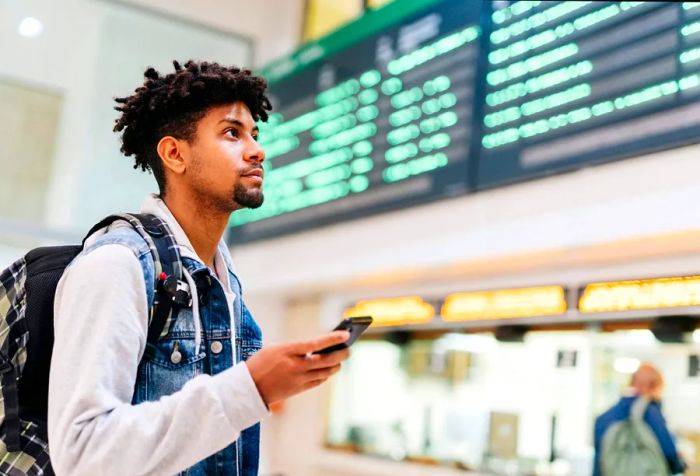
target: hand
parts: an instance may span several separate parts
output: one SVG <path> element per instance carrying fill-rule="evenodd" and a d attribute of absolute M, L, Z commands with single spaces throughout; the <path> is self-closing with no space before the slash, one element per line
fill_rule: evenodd
<path fill-rule="evenodd" d="M 336 331 L 313 340 L 288 344 L 266 346 L 245 362 L 261 396 L 267 405 L 286 399 L 294 395 L 319 385 L 340 370 L 340 363 L 349 357 L 349 349 L 340 350 L 327 354 L 314 354 L 312 353 L 331 346 L 345 342 L 349 339 L 350 335 L 347 331 Z"/>

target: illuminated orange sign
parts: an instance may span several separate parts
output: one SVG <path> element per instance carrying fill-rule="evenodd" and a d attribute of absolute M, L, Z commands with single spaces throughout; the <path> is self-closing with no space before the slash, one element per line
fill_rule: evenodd
<path fill-rule="evenodd" d="M 678 277 L 616 282 L 596 283 L 589 284 L 585 289 L 579 301 L 579 310 L 583 313 L 593 313 L 694 306 L 700 306 L 700 276 L 690 276 L 688 277 Z"/>
<path fill-rule="evenodd" d="M 380 326 L 414 324 L 425 323 L 431 321 L 435 315 L 435 310 L 433 306 L 427 303 L 421 298 L 416 296 L 408 297 L 368 300 L 359 301 L 355 306 L 346 310 L 343 317 L 362 316 L 371 315 L 374 320 L 372 326 Z"/>
<path fill-rule="evenodd" d="M 545 286 L 541 287 L 458 293 L 452 294 L 445 299 L 441 313 L 444 321 L 467 321 L 491 319 L 502 319 L 557 315 L 563 314 L 567 308 L 564 289 L 560 286 Z"/>

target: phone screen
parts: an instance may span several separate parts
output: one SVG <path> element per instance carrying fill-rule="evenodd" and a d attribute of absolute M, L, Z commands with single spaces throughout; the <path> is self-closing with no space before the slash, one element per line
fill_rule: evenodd
<path fill-rule="evenodd" d="M 350 317 L 342 320 L 334 329 L 334 331 L 339 330 L 346 330 L 351 334 L 347 342 L 328 347 L 314 353 L 323 354 L 329 353 L 346 348 L 352 345 L 359 337 L 371 324 L 373 320 L 371 316 L 362 316 L 360 317 Z"/>

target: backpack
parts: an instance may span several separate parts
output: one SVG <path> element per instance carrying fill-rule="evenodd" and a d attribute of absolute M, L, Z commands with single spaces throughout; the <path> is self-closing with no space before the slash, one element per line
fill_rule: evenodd
<path fill-rule="evenodd" d="M 666 476 L 671 474 L 668 464 L 657 438 L 650 427 L 644 420 L 644 415 L 651 400 L 644 397 L 637 397 L 632 405 L 629 419 L 617 422 L 610 426 L 602 438 L 600 463 L 602 476 Z"/>
<path fill-rule="evenodd" d="M 15 476 L 50 476 L 54 474 L 50 464 L 47 439 L 47 420 L 49 372 L 54 336 L 53 316 L 56 287 L 67 266 L 83 250 L 87 237 L 118 220 L 127 221 L 149 245 L 155 266 L 155 292 L 149 318 L 146 355 L 164 331 L 166 322 L 181 308 L 191 306 L 190 290 L 182 280 L 182 266 L 177 245 L 166 223 L 154 215 L 120 214 L 107 217 L 92 228 L 80 245 L 45 247 L 32 250 L 0 273 L 0 474 Z"/>

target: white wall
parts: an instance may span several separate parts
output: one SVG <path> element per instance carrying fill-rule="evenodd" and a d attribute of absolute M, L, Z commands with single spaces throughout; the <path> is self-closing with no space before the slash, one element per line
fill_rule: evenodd
<path fill-rule="evenodd" d="M 259 67 L 292 51 L 296 48 L 301 37 L 303 18 L 304 0 L 259 0 L 252 2 L 241 0 L 199 0 L 195 2 L 188 0 L 122 0 L 133 4 L 165 12 L 169 14 L 203 23 L 227 31 L 234 31 L 253 40 L 255 44 L 254 66 Z"/>

